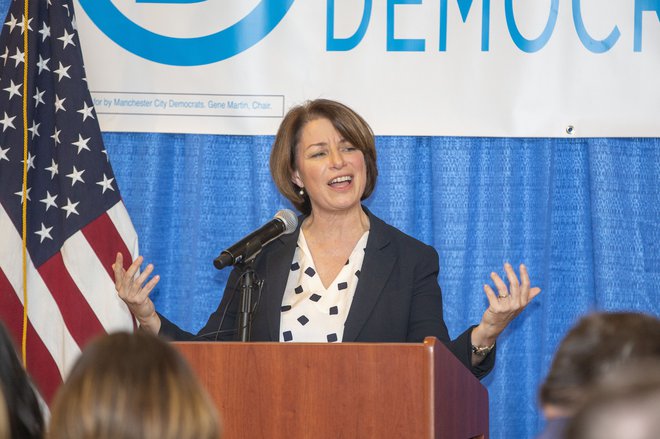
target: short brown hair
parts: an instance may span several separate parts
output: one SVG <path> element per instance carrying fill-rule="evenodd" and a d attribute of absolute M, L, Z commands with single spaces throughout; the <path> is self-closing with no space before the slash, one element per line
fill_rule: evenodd
<path fill-rule="evenodd" d="M 49 439 L 219 439 L 220 429 L 217 412 L 210 399 L 181 355 L 165 341 L 143 331 L 133 333 L 116 333 L 99 338 L 86 347 L 65 382 L 58 391 L 53 403 Z"/>
<path fill-rule="evenodd" d="M 349 107 L 341 103 L 325 99 L 316 99 L 291 108 L 285 116 L 278 130 L 270 155 L 270 166 L 271 174 L 275 184 L 282 195 L 288 199 L 300 212 L 308 215 L 311 211 L 311 204 L 307 195 L 300 195 L 298 186 L 293 183 L 292 178 L 295 168 L 297 146 L 300 140 L 302 129 L 307 122 L 322 118 L 329 120 L 342 137 L 363 153 L 367 172 L 365 189 L 361 199 L 369 198 L 374 189 L 378 173 L 376 159 L 375 139 L 372 129 L 364 119 Z"/>
<path fill-rule="evenodd" d="M 539 397 L 541 405 L 554 405 L 569 411 L 574 411 L 581 406 L 590 387 L 609 370 L 633 360 L 649 357 L 660 357 L 660 319 L 650 315 L 633 312 L 600 312 L 585 316 L 569 331 L 560 344 L 553 360 L 549 373 L 540 389 Z"/>
<path fill-rule="evenodd" d="M 660 425 L 658 418 L 660 411 L 660 359 L 656 357 L 633 362 L 614 369 L 605 375 L 589 394 L 584 404 L 569 422 L 564 435 L 565 439 L 619 439 L 646 439 L 657 438 Z"/>

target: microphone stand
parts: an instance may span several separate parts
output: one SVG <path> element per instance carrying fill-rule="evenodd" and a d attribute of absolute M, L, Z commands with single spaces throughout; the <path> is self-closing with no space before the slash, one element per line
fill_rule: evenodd
<path fill-rule="evenodd" d="M 253 291 L 258 287 L 257 276 L 252 266 L 253 258 L 242 263 L 236 264 L 240 274 L 239 279 L 239 287 L 240 295 L 238 319 L 238 332 L 240 337 L 240 341 L 245 342 L 250 341 L 251 325 L 251 317 L 253 305 Z"/>

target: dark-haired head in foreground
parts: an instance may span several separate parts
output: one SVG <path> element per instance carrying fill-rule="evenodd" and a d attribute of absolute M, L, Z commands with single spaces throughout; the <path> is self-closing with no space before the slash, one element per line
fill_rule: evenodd
<path fill-rule="evenodd" d="M 638 361 L 619 367 L 605 375 L 598 385 L 591 389 L 585 402 L 568 424 L 565 439 L 657 439 L 660 435 L 660 358 Z"/>
<path fill-rule="evenodd" d="M 44 423 L 38 400 L 29 378 L 20 361 L 12 341 L 4 325 L 0 321 L 0 385 L 4 399 L 9 426 L 10 437 L 23 439 L 42 438 L 44 431 Z"/>
<path fill-rule="evenodd" d="M 568 421 L 583 404 L 589 392 L 608 371 L 630 362 L 649 357 L 660 358 L 660 319 L 653 316 L 635 312 L 599 312 L 582 317 L 576 325 L 569 331 L 561 342 L 555 355 L 549 372 L 539 391 L 539 401 L 547 422 L 546 429 L 538 439 L 563 437 L 562 433 Z"/>

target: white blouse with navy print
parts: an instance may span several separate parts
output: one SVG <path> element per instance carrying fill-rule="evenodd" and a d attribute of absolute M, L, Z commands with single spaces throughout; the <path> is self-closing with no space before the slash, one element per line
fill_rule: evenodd
<path fill-rule="evenodd" d="M 346 263 L 330 286 L 326 290 L 317 272 L 310 252 L 301 229 L 299 236 L 282 302 L 280 326 L 280 342 L 334 342 L 341 341 L 343 337 L 344 325 L 350 309 L 359 278 L 362 265 L 369 232 L 365 232 L 354 248 Z"/>

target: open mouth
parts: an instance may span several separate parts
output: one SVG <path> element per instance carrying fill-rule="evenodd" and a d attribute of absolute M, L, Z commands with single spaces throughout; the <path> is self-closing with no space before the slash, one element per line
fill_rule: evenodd
<path fill-rule="evenodd" d="M 331 186 L 331 187 L 338 188 L 342 188 L 348 186 L 352 181 L 353 177 L 351 176 L 341 176 L 333 179 L 327 184 Z"/>

